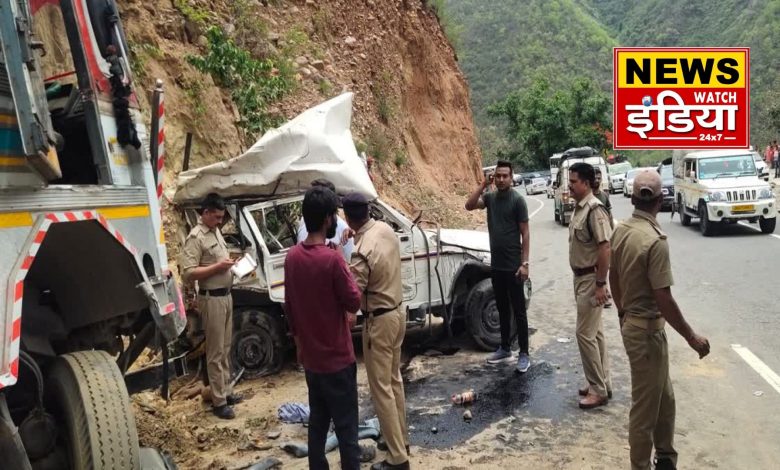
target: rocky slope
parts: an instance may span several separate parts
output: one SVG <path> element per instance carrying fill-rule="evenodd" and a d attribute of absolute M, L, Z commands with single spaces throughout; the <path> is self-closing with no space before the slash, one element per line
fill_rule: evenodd
<path fill-rule="evenodd" d="M 190 167 L 196 167 L 238 155 L 251 141 L 237 124 L 239 114 L 228 90 L 217 87 L 212 77 L 195 69 L 185 58 L 206 53 L 205 29 L 216 25 L 243 45 L 256 57 L 286 57 L 294 71 L 295 84 L 291 92 L 270 106 L 269 112 L 284 119 L 343 91 L 355 92 L 353 131 L 359 149 L 366 148 L 374 158 L 372 173 L 381 196 L 410 215 L 425 209 L 426 218 L 458 227 L 474 223 L 462 210 L 462 201 L 480 177 L 481 158 L 472 121 L 468 89 L 452 48 L 443 33 L 433 10 L 421 0 L 258 1 L 254 0 L 166 0 L 159 2 L 119 0 L 120 10 L 133 55 L 139 88 L 150 90 L 158 77 L 166 84 L 166 136 L 167 160 L 165 186 L 170 190 L 181 167 L 186 131 L 195 134 Z M 148 111 L 148 96 L 141 97 L 144 106 Z"/>

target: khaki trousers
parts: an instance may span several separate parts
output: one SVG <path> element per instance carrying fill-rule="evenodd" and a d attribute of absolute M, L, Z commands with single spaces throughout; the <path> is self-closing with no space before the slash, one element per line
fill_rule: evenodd
<path fill-rule="evenodd" d="M 225 405 L 227 396 L 231 394 L 230 385 L 230 360 L 233 324 L 232 314 L 233 304 L 231 295 L 221 296 L 212 296 L 205 295 L 197 297 L 205 334 L 207 370 L 212 396 L 212 403 L 215 407 Z"/>
<path fill-rule="evenodd" d="M 400 360 L 401 348 L 405 334 L 405 318 L 400 309 L 367 319 L 362 337 L 365 365 L 373 404 L 380 424 L 381 432 L 388 446 L 387 462 L 394 465 L 409 461 L 405 447 L 408 442 L 408 432 L 406 418 L 404 389 L 400 369 Z"/>
<path fill-rule="evenodd" d="M 593 307 L 590 301 L 594 298 L 596 286 L 596 274 L 589 274 L 582 276 L 574 277 L 574 287 L 577 310 L 576 333 L 577 342 L 586 379 L 592 392 L 602 397 L 606 397 L 612 388 L 609 370 L 609 359 L 607 353 L 607 347 L 603 331 L 602 306 Z"/>
<path fill-rule="evenodd" d="M 656 330 L 641 328 L 626 321 L 622 328 L 622 338 L 630 364 L 632 389 L 632 404 L 629 417 L 629 437 L 631 466 L 632 470 L 651 470 L 651 455 L 654 444 L 656 451 L 656 457 L 669 459 L 676 464 L 678 455 L 673 446 L 675 419 L 675 400 L 669 370 L 667 338 L 663 326 Z"/>

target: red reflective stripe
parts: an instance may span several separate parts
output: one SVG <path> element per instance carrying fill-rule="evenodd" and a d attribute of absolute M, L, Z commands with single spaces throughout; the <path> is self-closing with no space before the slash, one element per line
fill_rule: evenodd
<path fill-rule="evenodd" d="M 70 212 L 65 212 L 64 214 L 67 220 L 71 222 L 75 221 L 79 220 L 78 219 L 74 213 Z"/>
<path fill-rule="evenodd" d="M 90 211 L 85 211 L 84 213 L 83 211 L 83 216 L 87 219 L 92 219 L 94 218 L 94 214 Z"/>
<path fill-rule="evenodd" d="M 23 292 L 24 282 L 22 281 L 18 281 L 15 286 L 14 299 L 15 302 L 21 301 L 23 297 Z"/>
<path fill-rule="evenodd" d="M 11 375 L 15 377 L 15 378 L 18 377 L 18 367 L 19 361 L 18 357 L 13 359 L 10 365 L 10 371 Z"/>
<path fill-rule="evenodd" d="M 29 270 L 34 259 L 34 257 L 32 256 L 27 256 L 23 262 L 21 268 L 23 270 Z"/>
<path fill-rule="evenodd" d="M 114 231 L 114 235 L 117 240 L 122 244 L 124 245 L 125 243 L 125 241 L 121 234 L 117 231 Z"/>
<path fill-rule="evenodd" d="M 161 99 L 159 103 L 158 110 L 158 116 L 161 117 L 164 115 L 164 101 Z"/>
<path fill-rule="evenodd" d="M 21 333 L 21 317 L 16 319 L 13 323 L 12 328 L 12 334 L 11 339 L 12 341 L 20 337 Z"/>
<path fill-rule="evenodd" d="M 50 213 L 46 215 L 45 218 L 53 222 L 59 222 L 59 220 L 55 214 Z"/>
<path fill-rule="evenodd" d="M 42 230 L 40 230 L 36 235 L 35 240 L 34 238 L 33 243 L 40 244 L 44 239 L 46 235 L 46 231 Z"/>

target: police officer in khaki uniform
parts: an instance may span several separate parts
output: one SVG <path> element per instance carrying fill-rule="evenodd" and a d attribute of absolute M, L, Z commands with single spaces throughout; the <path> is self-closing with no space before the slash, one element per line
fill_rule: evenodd
<path fill-rule="evenodd" d="M 654 445 L 656 450 L 655 470 L 676 469 L 677 453 L 673 446 L 675 415 L 675 400 L 669 372 L 667 340 L 663 325 L 668 321 L 672 326 L 702 358 L 708 354 L 710 346 L 707 339 L 696 334 L 685 320 L 671 293 L 672 276 L 667 239 L 656 219 L 663 200 L 661 177 L 656 171 L 646 170 L 635 177 L 632 199 L 635 209 L 632 217 L 617 226 L 611 239 L 612 263 L 610 274 L 610 284 L 620 319 L 623 342 L 630 362 L 632 390 L 632 405 L 629 418 L 629 436 L 631 469 L 636 470 L 651 470 L 651 456 Z"/>
<path fill-rule="evenodd" d="M 371 470 L 409 469 L 408 452 L 408 432 L 406 420 L 404 389 L 400 370 L 401 348 L 405 334 L 406 322 L 405 314 L 401 308 L 402 294 L 400 243 L 392 228 L 384 222 L 372 220 L 369 216 L 367 199 L 359 193 L 350 193 L 343 198 L 343 207 L 347 222 L 354 233 L 355 244 L 350 267 L 362 295 L 361 308 L 366 318 L 362 337 L 364 360 L 372 398 L 388 453 L 385 461 L 372 465 Z"/>
<path fill-rule="evenodd" d="M 241 399 L 230 391 L 230 369 L 229 358 L 231 349 L 233 304 L 230 292 L 232 284 L 232 273 L 229 269 L 235 264 L 229 257 L 226 243 L 220 231 L 225 212 L 225 203 L 221 197 L 212 193 L 207 196 L 203 202 L 200 222 L 188 235 L 182 253 L 180 265 L 184 279 L 188 282 L 198 281 L 198 306 L 204 326 L 206 341 L 207 372 L 212 396 L 213 412 L 217 417 L 224 419 L 233 419 L 235 415 L 232 407 Z"/>
<path fill-rule="evenodd" d="M 609 216 L 603 205 L 591 192 L 595 179 L 595 172 L 592 165 L 585 163 L 575 163 L 569 169 L 569 187 L 576 204 L 569 228 L 570 249 L 569 253 L 570 265 L 574 275 L 574 289 L 577 308 L 576 336 L 587 384 L 578 391 L 583 397 L 579 403 L 580 408 L 589 409 L 607 404 L 611 391 L 611 386 L 606 341 L 603 333 L 602 306 L 609 299 L 606 288 L 610 254 L 609 243 L 612 229 Z"/>

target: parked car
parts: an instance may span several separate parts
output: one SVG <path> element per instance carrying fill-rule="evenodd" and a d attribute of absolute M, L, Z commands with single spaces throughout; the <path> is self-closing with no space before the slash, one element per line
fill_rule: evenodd
<path fill-rule="evenodd" d="M 630 162 L 621 162 L 619 163 L 611 164 L 607 166 L 609 174 L 608 183 L 608 190 L 610 194 L 616 193 L 624 188 L 625 173 L 632 169 L 632 166 Z"/>
<path fill-rule="evenodd" d="M 671 209 L 675 198 L 673 168 L 671 158 L 670 158 L 663 161 L 657 168 L 662 180 L 662 185 L 663 201 L 661 209 Z"/>
<path fill-rule="evenodd" d="M 753 151 L 749 152 L 753 155 L 755 167 L 759 178 L 765 181 L 769 182 L 769 170 L 768 166 L 761 155 L 758 152 Z"/>
<path fill-rule="evenodd" d="M 547 184 L 547 180 L 542 177 L 525 178 L 524 181 L 525 190 L 527 195 L 541 194 L 546 192 Z"/>
<path fill-rule="evenodd" d="M 633 182 L 636 175 L 645 170 L 656 170 L 656 168 L 644 167 L 639 168 L 635 168 L 630 170 L 625 173 L 623 187 L 623 193 L 624 197 L 630 197 L 633 191 Z"/>

